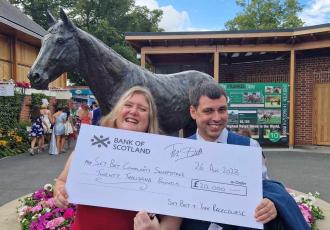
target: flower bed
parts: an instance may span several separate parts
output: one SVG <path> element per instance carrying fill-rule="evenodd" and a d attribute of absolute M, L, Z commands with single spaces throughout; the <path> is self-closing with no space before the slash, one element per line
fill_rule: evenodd
<path fill-rule="evenodd" d="M 53 186 L 50 184 L 46 184 L 43 188 L 39 189 L 30 196 L 19 200 L 21 204 L 17 209 L 18 215 L 22 230 L 32 230 L 53 229 L 57 229 L 62 230 L 71 229 L 71 224 L 73 221 L 75 213 L 75 205 L 71 205 L 67 208 L 56 208 L 53 196 Z"/>
<path fill-rule="evenodd" d="M 31 195 L 25 198 L 19 200 L 21 204 L 17 209 L 18 215 L 22 230 L 32 230 L 55 229 L 62 230 L 71 229 L 71 225 L 74 219 L 76 208 L 74 204 L 65 209 L 56 207 L 53 196 L 53 186 L 50 184 L 46 184 L 43 188 L 39 189 Z M 297 203 L 307 223 L 310 225 L 312 230 L 317 230 L 316 221 L 319 220 L 324 219 L 323 211 L 315 204 L 315 200 L 319 197 L 319 193 L 303 195 L 296 195 L 292 190 L 288 189 L 288 191 Z"/>
<path fill-rule="evenodd" d="M 315 204 L 316 198 L 320 198 L 320 194 L 317 192 L 313 193 L 315 194 L 309 193 L 306 195 L 304 194 L 300 195 L 296 195 L 292 190 L 288 189 L 288 191 L 293 198 L 294 198 L 298 205 L 306 221 L 311 227 L 312 230 L 317 230 L 316 221 L 324 219 L 323 211 Z"/>

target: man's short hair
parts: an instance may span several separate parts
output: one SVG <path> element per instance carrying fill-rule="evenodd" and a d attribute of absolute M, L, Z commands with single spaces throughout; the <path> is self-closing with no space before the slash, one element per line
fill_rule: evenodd
<path fill-rule="evenodd" d="M 222 97 L 223 96 L 228 100 L 227 95 L 225 91 L 218 83 L 211 81 L 205 81 L 201 83 L 196 85 L 191 89 L 189 93 L 189 97 L 190 105 L 196 107 L 199 105 L 199 101 L 202 96 L 206 96 L 211 99 L 217 99 Z"/>

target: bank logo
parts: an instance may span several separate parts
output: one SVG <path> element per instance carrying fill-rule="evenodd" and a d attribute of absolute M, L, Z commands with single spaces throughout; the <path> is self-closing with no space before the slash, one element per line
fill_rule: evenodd
<path fill-rule="evenodd" d="M 98 138 L 95 134 L 94 136 L 91 140 L 91 144 L 92 146 L 97 145 L 100 149 L 103 146 L 107 148 L 110 143 L 111 143 L 109 139 L 109 137 L 105 138 L 102 136 L 104 135 L 100 135 Z"/>

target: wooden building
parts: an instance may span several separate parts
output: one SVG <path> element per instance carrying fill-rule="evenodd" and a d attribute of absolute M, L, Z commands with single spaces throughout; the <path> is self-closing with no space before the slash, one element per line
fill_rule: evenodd
<path fill-rule="evenodd" d="M 7 80 L 12 79 L 16 82 L 23 82 L 21 81 L 29 82 L 27 75 L 37 56 L 41 45 L 41 39 L 47 33 L 44 29 L 25 15 L 18 9 L 10 4 L 7 0 L 0 0 L 0 80 Z M 62 88 L 66 87 L 66 74 L 65 74 L 50 84 L 49 87 Z"/>
<path fill-rule="evenodd" d="M 157 73 L 170 73 L 193 69 L 205 72 L 213 76 L 215 81 L 220 83 L 239 82 L 287 82 L 290 86 L 289 131 L 288 129 L 289 146 L 302 145 L 330 145 L 330 24 L 321 25 L 292 29 L 245 31 L 214 31 L 192 32 L 158 32 L 154 33 L 132 32 L 126 34 L 126 39 L 141 55 L 141 66 L 145 67 L 147 63 L 149 69 Z"/>

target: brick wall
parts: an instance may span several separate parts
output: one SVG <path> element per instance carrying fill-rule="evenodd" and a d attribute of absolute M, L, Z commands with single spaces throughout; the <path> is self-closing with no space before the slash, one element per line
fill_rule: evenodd
<path fill-rule="evenodd" d="M 296 101 L 295 117 L 296 121 L 295 130 L 295 145 L 309 145 L 313 144 L 312 139 L 313 138 L 312 131 L 312 123 L 313 119 L 312 114 L 313 105 L 312 101 L 313 97 L 313 88 L 316 83 L 330 83 L 330 56 L 325 56 L 302 58 L 297 58 L 296 66 L 296 93 L 295 97 Z M 330 95 L 323 95 L 329 97 Z"/>
<path fill-rule="evenodd" d="M 29 121 L 30 108 L 32 100 L 32 97 L 30 96 L 25 96 L 21 107 L 20 118 L 21 121 Z"/>
<path fill-rule="evenodd" d="M 26 97 L 25 95 L 21 108 L 20 117 L 20 121 L 29 121 L 30 109 L 31 109 L 32 97 L 28 95 Z M 56 105 L 56 99 L 55 97 L 51 97 L 49 100 L 49 109 L 50 109 L 52 113 L 54 113 Z"/>
<path fill-rule="evenodd" d="M 297 55 L 296 62 L 296 87 L 295 100 L 296 104 L 295 113 L 295 145 L 313 145 L 312 138 L 312 115 L 313 103 L 312 105 L 313 89 L 315 83 L 330 83 L 330 55 L 315 56 L 309 55 L 309 57 L 302 55 Z M 220 82 L 289 82 L 289 68 L 290 62 L 289 57 L 283 60 L 279 60 L 260 62 L 255 62 L 238 64 L 224 65 L 220 65 L 220 71 L 219 76 Z"/>

